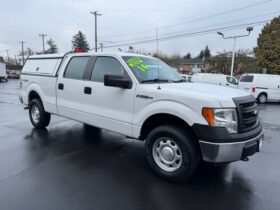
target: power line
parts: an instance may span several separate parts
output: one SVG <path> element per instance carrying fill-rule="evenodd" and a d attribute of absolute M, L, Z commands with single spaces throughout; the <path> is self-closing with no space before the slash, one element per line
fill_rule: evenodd
<path fill-rule="evenodd" d="M 266 14 L 255 16 L 253 16 L 245 18 L 233 20 L 220 23 L 219 24 L 209 25 L 202 26 L 189 29 L 188 30 L 188 31 L 193 30 L 197 30 L 201 29 L 210 28 L 217 26 L 221 26 L 226 24 L 238 22 L 241 22 L 245 20 L 252 19 L 258 17 L 268 17 L 266 16 L 273 14 L 271 13 L 266 13 Z M 140 38 L 136 38 L 134 39 L 130 39 L 120 40 L 112 41 L 115 43 L 119 43 L 133 41 L 138 41 L 139 39 Z M 180 33 L 184 33 L 187 31 L 185 30 L 182 31 L 172 32 L 160 34 L 163 35 L 170 35 Z M 147 39 L 155 37 L 153 36 L 149 36 L 145 37 L 140 37 L 143 39 Z M 276 13 L 280 13 L 280 11 L 279 11 Z M 276 12 L 273 13 L 274 15 Z"/>
<path fill-rule="evenodd" d="M 207 16 L 200 18 L 188 21 L 186 21 L 176 24 L 169 25 L 158 27 L 158 30 L 162 30 L 167 28 L 176 27 L 180 25 L 182 25 L 197 22 L 211 18 L 219 16 L 228 14 L 239 11 L 253 7 L 273 1 L 271 0 L 264 0 L 266 1 L 255 2 L 257 3 L 247 5 L 247 6 L 237 8 L 223 12 L 208 16 Z M 136 34 L 140 34 L 150 32 L 154 29 L 150 29 L 152 30 L 148 30 L 136 32 L 130 33 L 118 34 L 114 35 L 102 36 L 103 37 L 109 38 L 110 37 L 115 37 L 126 36 Z"/>
<path fill-rule="evenodd" d="M 242 28 L 249 25 L 253 26 L 262 25 L 270 21 L 271 20 L 265 20 L 267 21 L 262 21 L 244 24 L 237 25 L 224 27 L 219 28 L 215 28 L 207 30 L 200 31 L 189 33 L 179 34 L 171 36 L 167 36 L 159 38 L 158 41 L 165 41 L 174 39 L 178 39 L 192 36 L 208 34 L 212 33 L 216 33 L 217 31 L 222 30 L 224 31 L 237 29 Z M 129 45 L 141 44 L 154 42 L 158 40 L 155 39 L 151 39 L 147 40 L 142 40 L 140 41 L 127 43 L 121 44 L 112 45 L 108 46 L 104 46 L 104 48 L 108 48 L 124 46 Z"/>

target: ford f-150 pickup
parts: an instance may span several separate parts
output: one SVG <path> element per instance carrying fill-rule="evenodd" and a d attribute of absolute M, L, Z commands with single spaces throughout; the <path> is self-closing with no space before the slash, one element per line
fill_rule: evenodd
<path fill-rule="evenodd" d="M 239 160 L 245 160 L 249 156 L 259 151 L 262 145 L 263 136 L 261 124 L 258 119 L 258 109 L 253 96 L 241 90 L 205 84 L 188 83 L 172 68 L 160 60 L 152 57 L 137 54 L 117 53 L 68 53 L 64 54 L 42 55 L 29 56 L 23 68 L 20 81 L 20 100 L 29 111 L 29 115 L 31 122 L 35 128 L 40 129 L 48 126 L 52 115 L 58 115 L 81 122 L 85 124 L 123 134 L 128 137 L 145 141 L 145 148 L 148 161 L 154 172 L 166 180 L 177 182 L 183 181 L 192 176 L 202 161 L 213 163 L 227 163 Z"/>

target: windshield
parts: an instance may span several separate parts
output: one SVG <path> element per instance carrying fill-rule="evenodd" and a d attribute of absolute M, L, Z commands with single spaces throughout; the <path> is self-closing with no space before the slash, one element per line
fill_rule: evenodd
<path fill-rule="evenodd" d="M 124 56 L 122 57 L 126 63 L 130 68 L 140 83 L 151 82 L 151 83 L 156 82 L 179 82 L 184 81 L 183 79 L 177 71 L 173 68 L 172 68 L 160 60 L 155 58 L 138 56 Z"/>

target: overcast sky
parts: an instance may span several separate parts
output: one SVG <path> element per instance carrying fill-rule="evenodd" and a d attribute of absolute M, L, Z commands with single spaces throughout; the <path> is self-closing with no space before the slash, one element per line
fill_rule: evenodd
<path fill-rule="evenodd" d="M 97 10 L 103 15 L 98 17 L 98 40 L 104 42 L 105 47 L 121 44 L 127 45 L 103 49 L 106 51 L 115 51 L 119 48 L 126 50 L 129 46 L 126 44 L 144 40 L 155 39 L 156 35 L 155 28 L 158 27 L 158 34 L 159 38 L 169 36 L 194 33 L 193 36 L 159 42 L 159 50 L 167 54 L 179 53 L 183 55 L 189 52 L 195 57 L 201 49 L 208 45 L 213 54 L 225 50 L 232 50 L 233 40 L 223 40 L 215 31 L 219 29 L 226 35 L 246 34 L 246 26 L 258 22 L 269 20 L 280 14 L 280 0 L 274 0 L 269 1 L 261 0 L 234 0 L 232 1 L 218 0 L 117 0 L 55 0 L 10 0 L 1 2 L 0 13 L 1 24 L 0 31 L 0 56 L 6 57 L 5 49 L 9 49 L 11 58 L 21 50 L 20 40 L 25 41 L 25 47 L 29 47 L 35 51 L 42 51 L 42 41 L 38 33 L 47 34 L 47 39 L 53 38 L 57 44 L 60 53 L 66 52 L 72 49 L 71 44 L 71 40 L 74 34 L 80 30 L 85 34 L 90 45 L 94 48 L 94 17 L 89 12 Z M 254 30 L 249 37 L 238 39 L 237 48 L 246 49 L 252 49 L 256 44 L 257 38 L 264 24 L 258 23 L 254 26 Z M 145 43 L 143 44 L 133 44 L 134 48 L 148 52 L 156 52 L 156 43 Z M 196 32 L 206 31 L 211 30 L 210 34 L 197 35 Z M 232 30 L 220 29 L 226 27 L 238 26 L 238 29 Z"/>

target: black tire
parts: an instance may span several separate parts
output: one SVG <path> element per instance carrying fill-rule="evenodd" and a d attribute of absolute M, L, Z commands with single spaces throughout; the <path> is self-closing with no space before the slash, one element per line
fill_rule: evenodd
<path fill-rule="evenodd" d="M 34 99 L 30 102 L 29 107 L 29 114 L 30 120 L 32 124 L 35 128 L 41 129 L 46 127 L 48 126 L 50 122 L 51 116 L 49 113 L 45 112 L 43 105 L 40 99 Z M 31 113 L 35 110 L 33 109 L 37 109 L 38 111 L 38 118 L 37 118 Z"/>
<path fill-rule="evenodd" d="M 149 134 L 146 140 L 146 153 L 148 161 L 151 167 L 156 174 L 162 178 L 169 181 L 174 182 L 182 182 L 186 180 L 192 176 L 197 169 L 199 165 L 201 157 L 199 147 L 197 142 L 195 138 L 191 135 L 184 129 L 177 126 L 171 125 L 162 125 L 152 130 Z M 181 159 L 177 165 L 176 161 L 174 164 L 177 168 L 171 172 L 167 165 L 167 170 L 163 169 L 164 166 L 159 166 L 163 164 L 162 160 L 165 161 L 160 156 L 158 152 L 153 152 L 156 150 L 161 148 L 159 147 L 165 147 L 168 149 L 166 146 L 157 146 L 159 141 L 164 144 L 164 137 L 168 140 L 171 139 L 170 148 L 175 147 L 175 148 L 179 147 L 179 150 L 174 150 L 177 151 L 170 154 L 181 155 Z M 163 157 L 165 152 L 162 148 L 161 156 Z M 174 160 L 176 158 L 169 155 Z"/>
<path fill-rule="evenodd" d="M 266 103 L 267 99 L 267 94 L 263 93 L 262 93 L 260 94 L 259 94 L 257 99 L 258 103 L 262 104 Z"/>

